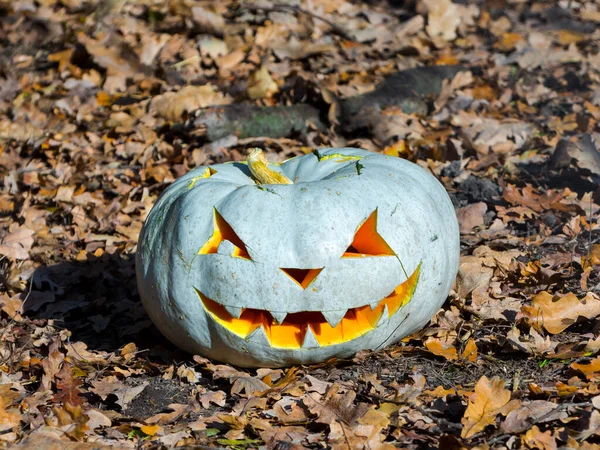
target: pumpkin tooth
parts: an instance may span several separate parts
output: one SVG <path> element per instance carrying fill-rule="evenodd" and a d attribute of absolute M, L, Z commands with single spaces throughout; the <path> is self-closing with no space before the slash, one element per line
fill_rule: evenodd
<path fill-rule="evenodd" d="M 381 300 L 377 300 L 379 301 L 372 302 L 370 305 L 370 309 L 373 310 L 378 307 L 381 302 Z"/>
<path fill-rule="evenodd" d="M 381 315 L 377 323 L 376 327 L 378 327 L 384 324 L 389 318 L 389 310 L 387 304 L 384 304 L 384 307 Z"/>
<path fill-rule="evenodd" d="M 283 323 L 287 315 L 287 312 L 282 312 L 270 311 L 271 316 L 273 317 L 275 321 L 279 324 Z"/>
<path fill-rule="evenodd" d="M 267 335 L 266 331 L 263 326 L 260 326 L 257 328 L 246 337 L 246 341 L 250 343 L 257 344 L 264 346 L 270 347 L 271 345 Z"/>
<path fill-rule="evenodd" d="M 228 306 L 222 305 L 225 310 L 233 317 L 237 319 L 239 319 L 245 308 L 241 308 L 232 306 Z"/>
<path fill-rule="evenodd" d="M 346 314 L 348 310 L 333 310 L 329 311 L 322 311 L 321 313 L 332 328 L 334 328 L 339 324 Z"/>
<path fill-rule="evenodd" d="M 302 346 L 302 349 L 311 349 L 318 348 L 321 346 L 320 345 L 316 338 L 311 326 L 307 326 Z"/>

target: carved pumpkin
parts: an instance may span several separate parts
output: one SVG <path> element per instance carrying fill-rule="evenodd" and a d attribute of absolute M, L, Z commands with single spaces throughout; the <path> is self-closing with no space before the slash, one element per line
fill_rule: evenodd
<path fill-rule="evenodd" d="M 161 196 L 147 218 L 141 233 L 136 262 L 139 291 L 146 311 L 163 334 L 184 350 L 241 366 L 280 366 L 318 362 L 333 357 L 347 357 L 362 349 L 379 349 L 423 327 L 444 302 L 457 272 L 459 256 L 459 234 L 455 211 L 443 186 L 425 170 L 405 160 L 356 149 L 325 149 L 269 166 L 260 150 L 253 152 L 245 163 L 236 162 L 197 168 L 174 182 Z"/>

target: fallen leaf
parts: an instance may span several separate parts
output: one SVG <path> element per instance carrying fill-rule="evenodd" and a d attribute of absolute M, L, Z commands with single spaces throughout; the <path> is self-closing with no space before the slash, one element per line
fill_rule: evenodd
<path fill-rule="evenodd" d="M 213 85 L 207 84 L 200 86 L 194 86 L 188 85 L 176 92 L 170 92 L 154 97 L 150 104 L 150 110 L 155 112 L 158 115 L 170 121 L 177 121 L 183 119 L 185 115 L 201 108 L 216 105 L 222 105 L 231 103 L 231 99 L 221 93 Z"/>
<path fill-rule="evenodd" d="M 16 450 L 90 450 L 108 449 L 117 450 L 129 450 L 132 448 L 127 445 L 106 445 L 96 442 L 74 442 L 66 440 L 62 440 L 46 436 L 42 434 L 30 435 L 17 445 L 13 447 Z"/>
<path fill-rule="evenodd" d="M 3 397 L 0 395 L 0 432 L 6 432 L 12 429 L 17 427 L 20 423 L 21 419 L 21 415 L 17 408 L 7 408 Z"/>
<path fill-rule="evenodd" d="M 487 210 L 487 204 L 483 202 L 477 202 L 458 209 L 457 214 L 461 234 L 468 234 L 476 227 L 484 225 L 484 217 Z"/>
<path fill-rule="evenodd" d="M 584 363 L 573 362 L 570 366 L 572 369 L 577 370 L 584 374 L 588 378 L 593 378 L 600 377 L 600 356 L 594 359 Z"/>
<path fill-rule="evenodd" d="M 484 375 L 476 384 L 473 392 L 468 399 L 468 405 L 461 422 L 463 426 L 461 433 L 461 437 L 467 439 L 482 431 L 489 425 L 495 424 L 495 418 L 501 412 L 501 408 L 509 402 L 511 395 L 510 391 L 504 389 L 504 381 L 497 376 L 489 380 Z"/>
<path fill-rule="evenodd" d="M 462 359 L 467 361 L 470 362 L 475 363 L 477 360 L 477 355 L 478 353 L 476 343 L 474 339 L 473 338 L 469 338 L 461 356 Z"/>
<path fill-rule="evenodd" d="M 543 400 L 535 400 L 530 402 L 524 403 L 518 408 L 508 413 L 505 420 L 501 424 L 500 429 L 503 433 L 510 434 L 519 434 L 529 429 L 532 424 L 550 422 L 555 420 L 567 418 L 569 415 L 564 409 L 558 409 L 558 404 Z"/>
<path fill-rule="evenodd" d="M 268 98 L 272 97 L 274 94 L 278 92 L 279 88 L 277 84 L 270 74 L 265 65 L 264 65 L 250 75 L 248 82 L 248 87 L 247 89 L 248 95 L 251 99 Z"/>
<path fill-rule="evenodd" d="M 71 365 L 65 363 L 60 371 L 55 375 L 58 380 L 56 384 L 58 392 L 54 396 L 55 401 L 76 406 L 82 405 L 85 400 L 80 389 L 82 385 L 82 381 L 74 377 L 73 373 L 73 369 Z"/>
<path fill-rule="evenodd" d="M 522 336 L 519 330 L 514 326 L 507 334 L 507 339 L 515 348 L 535 355 L 539 355 L 551 352 L 557 347 L 557 342 L 552 342 L 549 336 L 543 337 L 532 327 L 529 331 L 529 336 Z"/>
<path fill-rule="evenodd" d="M 23 226 L 17 226 L 17 224 L 13 224 L 9 229 L 9 234 L 4 236 L 0 242 L 0 255 L 3 255 L 9 258 L 24 260 L 29 259 L 29 251 L 32 247 L 34 242 L 33 231 Z"/>
<path fill-rule="evenodd" d="M 153 436 L 157 434 L 157 432 L 162 428 L 158 425 L 145 425 L 139 428 L 144 433 L 149 436 Z"/>
<path fill-rule="evenodd" d="M 457 350 L 451 343 L 445 342 L 438 338 L 433 337 L 429 337 L 424 343 L 425 347 L 432 353 L 437 356 L 441 356 L 450 361 L 457 360 L 458 358 L 458 354 Z"/>
<path fill-rule="evenodd" d="M 521 439 L 523 444 L 529 448 L 533 449 L 546 450 L 556 450 L 557 446 L 556 439 L 552 435 L 552 430 L 547 430 L 546 432 L 542 432 L 535 424 L 531 429 L 527 431 Z"/>
<path fill-rule="evenodd" d="M 544 291 L 535 296 L 531 306 L 522 306 L 521 313 L 531 325 L 535 327 L 538 332 L 544 329 L 553 334 L 560 333 L 576 322 L 579 317 L 583 317 L 588 319 L 592 319 L 600 315 L 600 301 L 594 293 L 588 293 L 581 301 L 571 292 L 563 296 L 554 296 L 548 292 Z"/>

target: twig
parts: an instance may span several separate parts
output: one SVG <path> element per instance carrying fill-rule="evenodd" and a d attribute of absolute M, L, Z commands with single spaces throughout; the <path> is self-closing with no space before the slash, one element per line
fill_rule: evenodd
<path fill-rule="evenodd" d="M 278 4 L 268 7 L 264 6 L 246 5 L 242 4 L 240 8 L 253 12 L 261 11 L 268 12 L 287 12 L 291 11 L 307 15 L 313 18 L 321 21 L 329 25 L 334 33 L 350 41 L 355 41 L 357 40 L 343 28 L 329 20 L 312 12 L 295 5 Z"/>

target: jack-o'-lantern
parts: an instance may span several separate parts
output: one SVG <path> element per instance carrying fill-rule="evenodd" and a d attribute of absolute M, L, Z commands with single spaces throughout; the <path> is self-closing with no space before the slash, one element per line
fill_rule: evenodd
<path fill-rule="evenodd" d="M 427 170 L 405 160 L 357 149 L 322 149 L 270 166 L 260 150 L 253 151 L 246 161 L 199 167 L 174 182 L 161 196 L 145 221 L 139 240 L 136 265 L 139 290 L 145 309 L 160 331 L 175 344 L 187 351 L 237 365 L 274 367 L 318 362 L 334 357 L 347 357 L 362 349 L 380 349 L 423 327 L 444 302 L 457 271 L 459 256 L 459 232 L 454 208 L 443 186 Z"/>

